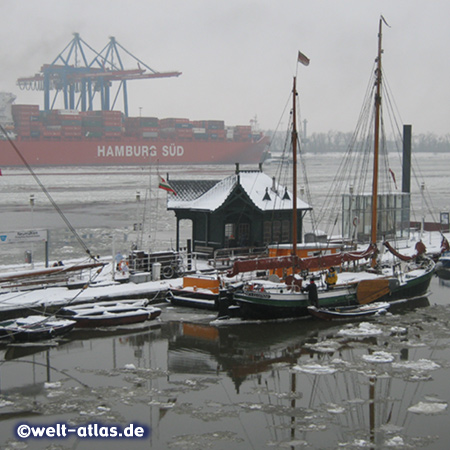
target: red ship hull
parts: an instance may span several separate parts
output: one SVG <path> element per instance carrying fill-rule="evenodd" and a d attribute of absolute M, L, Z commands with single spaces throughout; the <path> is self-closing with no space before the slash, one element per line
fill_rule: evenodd
<path fill-rule="evenodd" d="M 250 164 L 256 164 L 263 161 L 268 139 L 263 137 L 256 142 L 219 141 L 213 142 L 148 140 L 132 138 L 124 138 L 120 140 L 93 139 L 71 140 L 16 139 L 12 141 L 28 163 L 33 166 L 72 165 L 139 165 L 152 163 L 167 164 L 231 164 L 235 163 Z M 3 139 L 0 143 L 0 166 L 17 166 L 23 164 L 10 142 Z"/>

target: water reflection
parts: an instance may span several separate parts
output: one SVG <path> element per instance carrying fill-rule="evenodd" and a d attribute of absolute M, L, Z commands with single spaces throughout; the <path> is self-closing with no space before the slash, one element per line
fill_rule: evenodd
<path fill-rule="evenodd" d="M 450 334 L 448 327 L 450 313 L 445 306 L 431 306 L 428 297 L 393 305 L 390 314 L 365 322 L 327 323 L 309 319 L 292 321 L 255 323 L 218 322 L 208 313 L 166 309 L 159 324 L 152 327 L 73 333 L 56 347 L 9 347 L 1 349 L 0 382 L 0 430 L 3 442 L 14 440 L 10 430 L 20 416 L 34 423 L 33 414 L 40 414 L 40 423 L 62 417 L 74 423 L 83 424 L 93 420 L 126 424 L 138 420 L 152 426 L 151 448 L 258 448 L 281 447 L 335 448 L 339 446 L 381 448 L 396 444 L 415 447 L 436 448 L 450 436 L 445 425 L 447 415 L 436 409 L 450 401 L 447 387 Z M 93 448 L 80 441 L 76 448 Z M 38 442 L 38 449 L 51 444 Z"/>

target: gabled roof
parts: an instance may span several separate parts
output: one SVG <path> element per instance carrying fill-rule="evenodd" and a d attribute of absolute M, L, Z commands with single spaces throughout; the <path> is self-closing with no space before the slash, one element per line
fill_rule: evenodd
<path fill-rule="evenodd" d="M 171 210 L 178 209 L 185 209 L 209 211 L 214 211 L 224 204 L 235 188 L 240 185 L 255 206 L 262 211 L 287 210 L 292 209 L 293 204 L 292 200 L 293 196 L 286 188 L 273 181 L 269 176 L 259 171 L 242 171 L 237 174 L 234 174 L 220 181 L 194 180 L 188 181 L 184 180 L 182 181 L 170 180 L 170 184 L 178 194 L 175 196 L 171 194 L 168 198 L 167 208 Z M 297 208 L 300 210 L 311 210 L 310 206 L 297 198 Z"/>
<path fill-rule="evenodd" d="M 170 180 L 170 185 L 175 191 L 177 193 L 176 200 L 189 202 L 195 200 L 210 190 L 213 186 L 219 182 L 218 180 Z"/>

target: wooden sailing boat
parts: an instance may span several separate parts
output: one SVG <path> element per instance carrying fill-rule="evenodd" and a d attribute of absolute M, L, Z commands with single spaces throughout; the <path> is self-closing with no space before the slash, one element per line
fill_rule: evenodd
<path fill-rule="evenodd" d="M 243 271 L 270 269 L 277 267 L 292 267 L 294 274 L 310 267 L 326 268 L 332 266 L 338 266 L 345 262 L 371 258 L 370 270 L 358 272 L 340 272 L 339 277 L 340 282 L 332 289 L 327 289 L 325 283 L 318 284 L 318 307 L 323 308 L 358 305 L 380 300 L 386 301 L 422 295 L 427 292 L 434 268 L 434 262 L 425 258 L 419 252 L 411 257 L 401 257 L 410 261 L 423 258 L 411 267 L 407 276 L 393 269 L 388 272 L 375 270 L 377 253 L 378 171 L 378 162 L 379 140 L 381 92 L 382 18 L 380 18 L 378 41 L 378 52 L 376 76 L 373 177 L 372 188 L 372 210 L 371 239 L 368 248 L 364 251 L 299 259 L 296 250 L 297 237 L 296 230 L 297 213 L 296 208 L 297 180 L 296 172 L 297 166 L 296 79 L 294 81 L 292 94 L 293 98 L 292 128 L 293 186 L 294 199 L 293 206 L 293 243 L 291 256 L 282 258 L 269 258 L 251 261 L 237 261 L 229 275 L 234 276 Z M 311 303 L 307 293 L 301 291 L 302 280 L 291 277 L 282 282 L 274 282 L 257 280 L 246 283 L 241 290 L 234 294 L 234 299 L 241 309 L 241 315 L 246 318 L 270 319 L 303 316 L 308 314 L 308 307 Z M 396 256 L 402 256 L 393 251 Z M 388 249 L 393 250 L 388 244 Z"/>

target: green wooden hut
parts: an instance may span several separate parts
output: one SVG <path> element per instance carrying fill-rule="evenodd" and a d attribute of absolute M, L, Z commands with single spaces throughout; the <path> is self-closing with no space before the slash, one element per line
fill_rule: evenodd
<path fill-rule="evenodd" d="M 167 209 L 175 211 L 176 221 L 176 245 L 179 250 L 180 222 L 186 220 L 192 220 L 192 242 L 195 251 L 212 251 L 219 248 L 242 247 L 258 247 L 262 245 L 288 243 L 292 242 L 292 193 L 260 170 L 250 171 L 240 171 L 238 166 L 234 174 L 222 180 L 167 180 L 177 194 L 168 194 Z M 312 208 L 298 198 L 297 203 L 297 235 L 300 240 L 303 233 L 303 216 Z"/>

